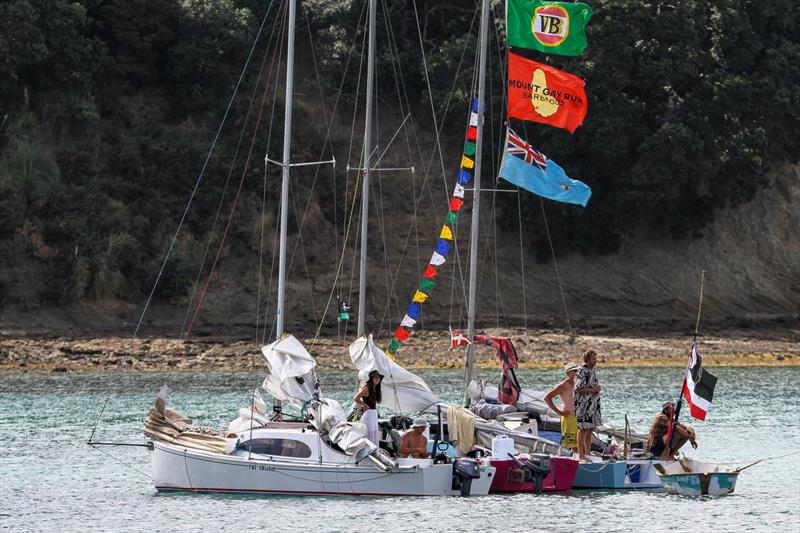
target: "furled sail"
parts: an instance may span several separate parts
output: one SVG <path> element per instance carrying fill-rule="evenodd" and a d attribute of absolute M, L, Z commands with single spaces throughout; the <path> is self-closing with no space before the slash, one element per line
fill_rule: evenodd
<path fill-rule="evenodd" d="M 370 370 L 378 370 L 384 377 L 382 383 L 382 398 L 381 405 L 396 412 L 401 413 L 421 412 L 439 403 L 440 399 L 433 393 L 424 380 L 396 363 L 382 350 L 375 345 L 372 336 L 358 338 L 349 347 L 350 358 L 358 371 L 360 382 L 365 383 Z"/>
<path fill-rule="evenodd" d="M 318 382 L 315 371 L 316 362 L 299 340 L 292 335 L 288 335 L 262 348 L 262 352 L 267 360 L 270 371 L 269 375 L 264 381 L 263 386 L 274 398 L 283 402 L 287 402 L 300 407 L 303 403 L 311 400 L 318 388 Z"/>

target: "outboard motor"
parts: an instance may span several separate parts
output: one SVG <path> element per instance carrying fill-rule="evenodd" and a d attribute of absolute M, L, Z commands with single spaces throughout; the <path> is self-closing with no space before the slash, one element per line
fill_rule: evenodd
<path fill-rule="evenodd" d="M 534 454 L 523 461 L 521 466 L 525 469 L 529 477 L 529 481 L 532 481 L 534 485 L 534 492 L 537 494 L 541 494 L 543 487 L 544 478 L 548 476 L 551 470 L 549 455 Z"/>
<path fill-rule="evenodd" d="M 480 470 L 478 462 L 474 460 L 465 458 L 456 458 L 453 464 L 453 471 L 452 490 L 460 490 L 461 496 L 469 496 L 471 489 L 471 480 L 480 478 Z"/>

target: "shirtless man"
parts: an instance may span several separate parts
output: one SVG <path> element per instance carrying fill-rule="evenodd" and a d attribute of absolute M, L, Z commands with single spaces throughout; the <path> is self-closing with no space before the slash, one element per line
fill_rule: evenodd
<path fill-rule="evenodd" d="M 405 433 L 401 439 L 400 444 L 400 457 L 425 458 L 430 457 L 427 448 L 427 439 L 423 434 L 425 430 L 429 425 L 427 420 L 420 418 L 413 420 L 412 429 Z"/>
<path fill-rule="evenodd" d="M 571 448 L 574 452 L 578 452 L 577 445 L 577 421 L 574 408 L 574 382 L 575 376 L 579 367 L 571 362 L 564 367 L 567 378 L 561 382 L 545 395 L 544 400 L 551 409 L 561 417 L 561 446 L 565 448 Z M 561 399 L 562 409 L 557 408 L 553 401 L 556 396 Z"/>

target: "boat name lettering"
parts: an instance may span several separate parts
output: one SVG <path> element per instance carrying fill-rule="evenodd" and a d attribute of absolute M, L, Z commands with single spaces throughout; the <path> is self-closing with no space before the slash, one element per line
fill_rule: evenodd
<path fill-rule="evenodd" d="M 252 470 L 271 471 L 275 471 L 276 467 L 272 465 L 254 464 L 252 464 L 248 466 Z"/>

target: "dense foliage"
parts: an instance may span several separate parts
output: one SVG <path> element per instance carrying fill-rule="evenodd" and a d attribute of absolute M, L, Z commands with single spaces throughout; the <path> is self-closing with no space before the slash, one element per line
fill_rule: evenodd
<path fill-rule="evenodd" d="M 253 0 L 7 0 L 0 4 L 0 185 L 0 297 L 3 303 L 33 307 L 49 302 L 72 304 L 87 299 L 138 298 L 149 289 L 204 159 L 266 8 Z M 658 238 L 681 238 L 700 231 L 722 207 L 752 199 L 770 166 L 797 160 L 800 101 L 800 11 L 792 0 L 739 0 L 660 2 L 629 0 L 591 0 L 594 16 L 588 27 L 589 48 L 584 58 L 536 58 L 586 78 L 590 109 L 585 125 L 574 134 L 535 125 L 523 126 L 530 140 L 595 190 L 587 210 L 550 204 L 547 209 L 561 248 L 611 254 L 625 237 L 642 230 Z M 465 44 L 472 50 L 477 28 L 474 1 L 382 3 L 396 46 L 381 46 L 379 70 L 387 80 L 400 63 L 410 104 L 426 110 L 428 103 L 417 30 L 421 30 L 436 108 L 443 108 L 448 97 L 465 100 L 472 92 L 472 57 L 458 69 Z M 340 0 L 301 1 L 301 21 L 308 21 L 317 46 L 314 51 L 327 83 L 339 87 L 342 65 L 359 34 L 352 33 L 363 14 L 363 3 Z M 240 154 L 234 142 L 208 161 L 208 172 L 219 177 L 198 193 L 202 199 L 164 272 L 159 297 L 184 295 L 198 261 L 191 251 L 206 236 L 192 225 L 213 215 L 234 152 Z M 533 244 L 544 245 L 538 200 L 522 210 Z M 493 131 L 499 131 L 502 76 L 496 65 L 491 71 Z M 515 201 L 500 205 L 499 220 L 517 223 Z M 501 56 L 503 5 L 492 6 L 501 30 L 491 57 Z M 247 228 L 259 215 L 245 202 L 238 212 Z M 260 141 L 254 153 L 277 152 L 281 140 Z M 298 152 L 309 151 L 317 138 L 303 135 L 296 142 Z M 342 89 L 352 104 L 357 81 L 348 78 Z M 235 137 L 246 121 L 237 117 L 225 127 Z M 245 232 L 235 236 L 245 245 L 254 239 Z M 245 104 L 235 104 L 237 116 L 245 117 Z M 271 16 L 266 28 L 279 26 L 278 17 Z M 245 81 L 243 91 L 253 90 L 257 83 Z M 450 127 L 455 139 L 462 123 Z"/>

